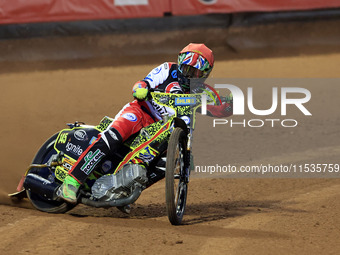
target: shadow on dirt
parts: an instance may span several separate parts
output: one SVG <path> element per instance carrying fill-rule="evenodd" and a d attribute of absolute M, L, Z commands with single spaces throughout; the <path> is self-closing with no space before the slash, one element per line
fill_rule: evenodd
<path fill-rule="evenodd" d="M 211 222 L 223 219 L 234 218 L 249 214 L 274 212 L 297 213 L 303 213 L 307 211 L 283 208 L 279 205 L 280 201 L 235 201 L 233 202 L 227 201 L 225 202 L 219 202 L 195 204 L 187 205 L 183 221 L 183 225 L 194 225 L 207 222 Z M 144 205 L 136 204 L 132 206 L 131 214 L 124 214 L 115 208 L 103 209 L 94 208 L 81 205 L 69 212 L 70 215 L 76 217 L 105 217 L 120 218 L 143 219 L 148 219 L 166 217 L 167 215 L 165 204 L 156 204 Z"/>
<path fill-rule="evenodd" d="M 221 236 L 225 237 L 244 237 L 260 239 L 268 238 L 277 239 L 288 239 L 288 235 L 272 231 L 266 231 L 248 228 L 244 229 L 233 227 L 228 227 L 228 218 L 230 223 L 234 221 L 239 217 L 251 214 L 261 213 L 280 212 L 287 214 L 293 213 L 290 209 L 280 208 L 277 204 L 281 201 L 246 201 L 224 202 L 194 204 L 188 205 L 182 226 L 173 227 L 166 218 L 166 213 L 165 204 L 160 204 L 142 205 L 138 204 L 134 205 L 133 209 L 130 215 L 124 214 L 119 211 L 115 208 L 105 209 L 97 209 L 84 206 L 79 206 L 71 211 L 69 215 L 74 218 L 74 221 L 83 221 L 85 217 L 87 222 L 94 222 L 97 224 L 112 224 L 126 228 L 146 225 L 150 229 L 156 230 L 159 229 L 177 231 L 183 234 L 206 237 L 208 232 L 210 237 L 220 238 Z M 206 224 L 202 224 L 216 221 L 223 220 L 223 225 Z M 306 211 L 301 210 L 300 213 L 305 213 Z M 298 211 L 294 210 L 294 214 Z"/>

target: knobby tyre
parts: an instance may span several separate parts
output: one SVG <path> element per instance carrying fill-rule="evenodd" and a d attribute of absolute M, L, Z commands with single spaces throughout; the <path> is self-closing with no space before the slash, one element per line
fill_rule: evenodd
<path fill-rule="evenodd" d="M 187 157 L 187 137 L 183 129 L 176 127 L 170 137 L 168 145 L 167 153 L 166 174 L 165 172 L 166 185 L 165 189 L 166 197 L 166 208 L 169 220 L 173 225 L 181 225 L 185 209 L 187 196 L 188 186 L 187 182 L 185 180 L 185 160 Z"/>

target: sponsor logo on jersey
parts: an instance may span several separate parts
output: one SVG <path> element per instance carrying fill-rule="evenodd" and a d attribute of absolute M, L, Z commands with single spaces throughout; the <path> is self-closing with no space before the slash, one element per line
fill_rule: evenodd
<path fill-rule="evenodd" d="M 58 142 L 59 143 L 63 144 L 66 143 L 68 135 L 68 133 L 64 133 L 60 134 L 60 136 Z"/>
<path fill-rule="evenodd" d="M 71 152 L 73 154 L 77 156 L 80 156 L 83 152 L 82 147 L 81 149 L 80 145 L 74 145 L 73 143 L 69 142 L 66 145 L 66 150 L 67 152 Z"/>
<path fill-rule="evenodd" d="M 180 97 L 175 99 L 175 106 L 182 106 L 195 105 L 196 103 L 196 98 L 192 97 Z"/>
<path fill-rule="evenodd" d="M 178 94 L 182 94 L 183 92 L 181 86 L 177 83 L 179 82 L 174 82 L 170 83 L 170 84 L 166 86 L 165 91 L 167 93 Z"/>
<path fill-rule="evenodd" d="M 68 171 L 71 170 L 74 163 L 74 162 L 69 159 L 70 158 L 65 157 L 63 163 L 63 165 L 64 169 Z"/>
<path fill-rule="evenodd" d="M 158 67 L 156 68 L 151 72 L 155 75 L 159 73 L 160 73 L 160 72 L 162 69 L 162 67 Z"/>
<path fill-rule="evenodd" d="M 188 126 L 190 123 L 190 118 L 186 116 L 182 116 L 181 118 Z"/>
<path fill-rule="evenodd" d="M 97 138 L 93 136 L 89 142 L 89 145 L 91 145 Z"/>
<path fill-rule="evenodd" d="M 98 148 L 95 152 L 89 151 L 85 157 L 84 156 L 85 163 L 82 165 L 81 170 L 82 171 L 86 174 L 88 175 L 94 168 L 99 162 L 102 157 L 106 155 L 99 149 Z"/>
<path fill-rule="evenodd" d="M 130 121 L 135 122 L 137 121 L 137 118 L 135 114 L 131 113 L 126 113 L 122 115 L 122 117 Z"/>
<path fill-rule="evenodd" d="M 77 130 L 76 132 L 75 130 L 74 136 L 77 140 L 82 141 L 84 141 L 88 140 L 87 134 L 85 130 Z"/>
<path fill-rule="evenodd" d="M 171 73 L 171 75 L 175 80 L 177 77 L 177 70 L 173 70 Z"/>
<path fill-rule="evenodd" d="M 160 116 L 165 113 L 167 113 L 166 107 L 162 106 L 161 106 L 158 104 L 153 100 L 151 100 L 151 103 L 156 112 L 158 112 Z"/>

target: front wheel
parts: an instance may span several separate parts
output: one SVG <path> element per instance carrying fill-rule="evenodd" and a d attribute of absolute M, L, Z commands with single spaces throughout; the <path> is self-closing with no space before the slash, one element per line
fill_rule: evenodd
<path fill-rule="evenodd" d="M 167 154 L 166 171 L 165 175 L 166 183 L 165 191 L 166 197 L 166 208 L 169 220 L 173 225 L 179 225 L 181 224 L 185 209 L 187 196 L 188 186 L 186 179 L 186 160 L 188 151 L 187 150 L 187 137 L 183 129 L 176 127 L 170 137 L 168 145 Z"/>

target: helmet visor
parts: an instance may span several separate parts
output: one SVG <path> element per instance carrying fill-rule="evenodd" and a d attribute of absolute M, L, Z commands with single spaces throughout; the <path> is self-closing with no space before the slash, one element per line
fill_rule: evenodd
<path fill-rule="evenodd" d="M 204 72 L 192 66 L 184 64 L 183 64 L 179 66 L 179 69 L 183 76 L 187 78 L 204 78 Z"/>

